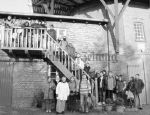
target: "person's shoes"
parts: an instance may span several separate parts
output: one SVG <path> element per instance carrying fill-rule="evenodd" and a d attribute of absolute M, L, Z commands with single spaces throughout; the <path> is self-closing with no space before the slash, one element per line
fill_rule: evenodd
<path fill-rule="evenodd" d="M 102 105 L 102 102 L 99 102 L 98 105 Z"/>
<path fill-rule="evenodd" d="M 105 105 L 105 102 L 102 102 L 103 105 Z"/>
<path fill-rule="evenodd" d="M 49 111 L 50 110 L 46 110 L 47 114 Z"/>
<path fill-rule="evenodd" d="M 51 110 L 47 111 L 50 113 L 51 113 Z"/>
<path fill-rule="evenodd" d="M 143 108 L 141 107 L 137 108 L 140 110 L 143 110 Z"/>
<path fill-rule="evenodd" d="M 60 113 L 62 114 L 66 113 L 64 112 L 64 111 Z"/>

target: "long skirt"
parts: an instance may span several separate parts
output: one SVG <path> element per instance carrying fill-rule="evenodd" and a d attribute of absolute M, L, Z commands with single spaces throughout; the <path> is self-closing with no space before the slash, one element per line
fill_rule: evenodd
<path fill-rule="evenodd" d="M 61 100 L 57 99 L 56 112 L 61 113 L 65 111 L 65 108 L 66 100 Z"/>

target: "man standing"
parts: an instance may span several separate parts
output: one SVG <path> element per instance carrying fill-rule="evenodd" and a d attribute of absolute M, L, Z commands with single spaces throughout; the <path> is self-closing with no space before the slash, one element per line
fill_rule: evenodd
<path fill-rule="evenodd" d="M 144 84 L 142 80 L 139 78 L 141 76 L 138 74 L 135 75 L 134 84 L 135 90 L 132 92 L 134 96 L 135 103 L 135 107 L 139 109 L 142 109 L 141 105 L 140 100 L 139 94 L 142 93 L 143 87 L 144 89 Z"/>
<path fill-rule="evenodd" d="M 100 103 L 98 104 L 102 105 L 100 104 L 105 104 L 106 91 L 107 87 L 107 80 L 106 75 L 105 77 L 102 70 L 100 73 L 100 78 L 98 80 L 99 84 L 98 82 L 99 86 L 99 97 Z"/>

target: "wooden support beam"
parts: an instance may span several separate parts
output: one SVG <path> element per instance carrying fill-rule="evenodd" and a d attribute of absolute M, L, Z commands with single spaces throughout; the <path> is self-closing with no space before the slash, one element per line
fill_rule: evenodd
<path fill-rule="evenodd" d="M 54 5 L 55 1 L 53 0 L 51 0 L 50 7 L 50 14 L 53 15 L 54 15 Z"/>
<path fill-rule="evenodd" d="M 25 55 L 26 53 L 27 57 L 31 59 L 31 58 L 30 54 L 28 50 L 25 50 Z"/>
<path fill-rule="evenodd" d="M 116 44 L 116 53 L 119 53 L 119 22 L 118 9 L 118 0 L 114 0 L 114 4 L 115 14 L 115 30 Z"/>
<path fill-rule="evenodd" d="M 77 1 L 71 0 L 67 0 L 70 2 L 76 5 L 80 4 L 76 2 Z"/>
<path fill-rule="evenodd" d="M 112 17 L 114 19 L 115 19 L 114 15 L 107 5 L 105 1 L 104 0 L 100 0 L 100 1 L 109 13 Z"/>
<path fill-rule="evenodd" d="M 9 49 L 10 56 L 11 55 L 14 59 L 16 57 L 13 52 L 12 49 Z"/>
<path fill-rule="evenodd" d="M 131 0 L 127 0 L 125 4 L 121 10 L 119 14 L 119 15 L 118 19 L 119 17 L 119 21 L 122 16 L 124 12 L 129 4 Z"/>
<path fill-rule="evenodd" d="M 44 0 L 41 0 L 36 3 L 33 4 L 35 5 L 42 5 L 44 2 Z"/>
<path fill-rule="evenodd" d="M 45 10 L 46 13 L 49 14 L 50 14 L 50 11 L 47 4 L 45 3 L 42 4 L 42 5 Z"/>

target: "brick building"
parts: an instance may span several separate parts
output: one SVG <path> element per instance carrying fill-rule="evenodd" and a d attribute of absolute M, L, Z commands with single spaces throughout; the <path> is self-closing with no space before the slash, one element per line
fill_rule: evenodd
<path fill-rule="evenodd" d="M 57 5 L 68 7 L 62 12 L 54 10 L 54 14 L 61 15 L 71 15 L 70 22 L 64 20 L 69 17 L 61 16 L 65 18 L 60 17 L 41 15 L 43 16 L 36 15 L 34 16 L 26 14 L 12 13 L 14 14 L 1 12 L 1 24 L 5 18 L 10 15 L 17 18 L 17 26 L 19 26 L 18 22 L 21 23 L 27 20 L 29 21 L 37 19 L 44 21 L 41 17 L 45 17 L 47 27 L 49 27 L 52 23 L 57 31 L 57 37 L 63 36 L 63 35 L 67 36 L 68 42 L 72 43 L 78 53 L 79 52 L 82 56 L 83 60 L 88 60 L 91 66 L 91 71 L 97 70 L 108 69 L 108 64 L 111 70 L 115 73 L 124 75 L 125 79 L 138 73 L 140 74 L 146 86 L 141 96 L 143 104 L 150 104 L 150 99 L 148 98 L 150 95 L 149 88 L 150 90 L 150 79 L 148 78 L 150 74 L 149 70 L 150 66 L 149 60 L 150 58 L 150 47 L 149 32 L 150 26 L 147 24 L 150 20 L 150 13 L 149 6 L 146 1 L 142 4 L 137 1 L 130 2 L 120 19 L 119 24 L 119 55 L 116 56 L 116 52 L 115 49 L 116 43 L 114 39 L 115 35 L 114 31 L 112 29 L 113 22 L 113 18 L 109 15 L 107 11 L 100 1 L 96 0 L 92 0 L 87 2 L 83 2 L 79 3 L 76 1 L 77 8 L 71 5 L 76 3 L 70 3 L 66 0 L 68 2 L 62 3 L 59 1 L 57 1 Z M 1 105 L 11 105 L 15 107 L 31 107 L 32 105 L 34 95 L 38 92 L 46 87 L 46 82 L 48 71 L 48 66 L 46 61 L 41 58 L 35 59 L 31 58 L 32 54 L 25 59 L 16 57 L 11 55 L 20 55 L 22 52 L 18 50 L 9 48 L 9 50 L 1 47 L 0 56 L 0 82 L 1 88 L 0 99 Z M 33 12 L 40 12 L 45 13 L 44 9 L 39 5 L 33 5 L 34 7 Z M 114 13 L 114 3 L 110 0 L 107 4 L 108 8 Z M 51 62 L 54 67 L 54 71 L 58 71 L 65 72 L 61 68 L 57 68 L 57 64 L 55 62 Z M 125 3 L 123 2 L 119 2 L 118 6 L 119 12 Z M 108 26 L 104 25 L 105 21 L 96 21 L 98 20 L 102 20 L 107 18 L 109 21 Z M 27 13 L 32 13 L 30 7 Z M 92 21 L 86 20 L 88 18 L 94 19 Z M 83 19 L 80 24 L 77 22 Z M 41 10 L 36 9 L 36 7 L 40 8 Z M 17 12 L 23 12 L 18 10 Z M 109 44 L 109 50 L 107 49 Z M 71 11 L 73 12 L 68 12 L 68 10 Z M 27 53 L 25 50 L 23 52 Z M 110 60 L 108 63 L 108 59 Z M 28 6 L 31 7 L 31 5 Z M 2 41 L 1 44 L 2 47 Z"/>

